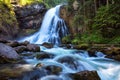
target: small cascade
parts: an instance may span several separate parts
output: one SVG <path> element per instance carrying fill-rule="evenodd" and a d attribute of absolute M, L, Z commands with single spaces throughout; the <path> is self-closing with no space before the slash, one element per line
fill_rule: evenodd
<path fill-rule="evenodd" d="M 26 59 L 27 62 L 32 64 L 35 65 L 39 63 L 43 64 L 45 66 L 58 66 L 63 71 L 60 71 L 59 75 L 48 75 L 41 78 L 40 80 L 71 80 L 73 79 L 69 79 L 71 78 L 65 75 L 66 74 L 72 73 L 76 73 L 78 72 L 87 70 L 91 71 L 93 70 L 97 71 L 97 72 L 99 75 L 101 79 L 102 80 L 120 80 L 120 62 L 115 61 L 111 59 L 105 58 L 103 56 L 101 57 L 102 56 L 96 57 L 90 57 L 90 56 L 86 54 L 86 51 L 82 52 L 84 51 L 75 50 L 71 49 L 65 49 L 57 47 L 58 48 L 46 49 L 41 50 L 48 53 L 49 54 L 51 54 L 56 55 L 51 59 L 52 58 L 48 59 L 39 60 L 35 59 Z M 98 54 L 100 54 L 99 51 Z"/>
<path fill-rule="evenodd" d="M 68 30 L 65 23 L 63 19 L 61 19 L 59 15 L 60 5 L 56 6 L 56 7 L 49 10 L 48 11 L 45 15 L 45 16 L 43 20 L 43 24 L 42 22 L 41 29 L 39 31 L 32 35 L 21 40 L 23 41 L 27 40 L 25 41 L 30 41 L 32 43 L 39 44 L 43 44 L 41 43 L 47 42 L 58 45 L 61 43 L 61 38 L 67 35 L 68 35 Z"/>

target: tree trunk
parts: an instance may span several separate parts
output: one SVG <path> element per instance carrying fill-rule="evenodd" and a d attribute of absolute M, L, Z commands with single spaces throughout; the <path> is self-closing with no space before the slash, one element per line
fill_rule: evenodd
<path fill-rule="evenodd" d="M 107 9 L 109 6 L 109 0 L 105 1 L 107 2 Z"/>
<path fill-rule="evenodd" d="M 95 12 L 96 14 L 97 8 L 97 4 L 96 0 L 94 0 Z"/>
<path fill-rule="evenodd" d="M 114 0 L 112 0 L 112 4 L 114 4 Z"/>

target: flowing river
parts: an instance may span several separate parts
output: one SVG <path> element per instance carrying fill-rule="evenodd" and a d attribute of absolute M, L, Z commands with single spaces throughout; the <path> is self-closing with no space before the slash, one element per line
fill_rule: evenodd
<path fill-rule="evenodd" d="M 48 49 L 42 46 L 40 46 L 41 50 L 44 52 L 45 52 L 50 55 L 54 55 L 53 57 L 45 59 L 39 60 L 35 58 L 31 59 L 25 59 L 27 62 L 33 65 L 37 65 L 39 63 L 43 64 L 45 66 L 53 65 L 58 66 L 61 68 L 62 68 L 62 70 L 59 75 L 47 75 L 41 78 L 40 80 L 72 80 L 71 78 L 65 75 L 65 74 L 70 73 L 74 73 L 86 70 L 92 71 L 93 70 L 97 71 L 98 75 L 100 76 L 101 80 L 120 80 L 120 62 L 118 62 L 114 60 L 106 58 L 104 54 L 100 52 L 97 52 L 96 55 L 98 57 L 90 57 L 88 53 L 88 52 L 82 50 L 70 49 L 66 49 L 59 47 L 55 46 L 54 48 Z M 64 21 L 64 20 L 59 17 L 59 13 L 60 5 L 57 6 L 49 10 L 48 11 L 45 16 L 40 30 L 34 34 L 23 39 L 20 41 L 24 41 L 26 40 L 31 42 L 32 43 L 39 44 L 43 44 L 41 43 L 48 42 L 57 45 L 61 44 L 61 38 L 65 36 L 69 33 Z M 54 79 L 50 79 L 53 78 L 54 76 Z"/>

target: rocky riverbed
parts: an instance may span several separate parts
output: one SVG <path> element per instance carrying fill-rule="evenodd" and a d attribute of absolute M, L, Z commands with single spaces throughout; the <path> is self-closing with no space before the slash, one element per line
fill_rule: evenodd
<path fill-rule="evenodd" d="M 1 57 L 0 66 L 1 64 L 0 71 L 0 77 L 1 79 L 6 80 L 10 79 L 15 80 L 22 80 L 39 79 L 47 75 L 56 75 L 56 76 L 51 76 L 51 79 L 55 79 L 60 80 L 58 79 L 62 80 L 61 78 L 57 76 L 57 75 L 59 75 L 62 70 L 62 68 L 60 66 L 52 65 L 45 66 L 45 65 L 41 63 L 37 63 L 36 66 L 34 66 L 25 61 L 24 59 L 32 59 L 36 57 L 36 59 L 40 60 L 49 59 L 51 58 L 52 59 L 55 55 L 47 53 L 48 52 L 41 51 L 39 45 L 34 44 L 30 44 L 28 41 L 22 42 L 12 41 L 10 40 L 0 39 L 0 59 Z M 97 73 L 96 71 L 82 71 L 82 72 L 67 74 L 65 74 L 73 79 L 71 80 L 82 80 L 86 79 L 91 80 L 100 80 L 100 78 Z M 114 49 L 110 47 L 105 48 L 107 49 L 101 48 L 94 49 L 92 48 L 96 46 L 91 46 L 92 47 L 87 49 L 89 50 L 89 55 L 94 56 L 96 51 L 106 51 L 105 55 L 107 56 L 105 57 L 112 56 L 108 58 L 111 58 L 119 61 L 120 60 L 113 57 L 119 56 L 119 48 L 114 47 Z M 53 48 L 52 44 L 47 43 L 43 43 L 42 46 L 46 46 L 50 49 L 51 48 Z M 74 65 L 70 63 L 66 56 L 66 59 L 63 59 L 62 58 L 62 62 L 67 61 L 69 65 Z M 78 50 L 83 49 L 83 47 L 81 48 L 80 47 L 76 49 L 80 49 Z M 63 46 L 64 48 L 67 46 Z M 75 45 L 74 47 L 76 48 Z M 109 52 L 111 51 L 112 53 Z"/>

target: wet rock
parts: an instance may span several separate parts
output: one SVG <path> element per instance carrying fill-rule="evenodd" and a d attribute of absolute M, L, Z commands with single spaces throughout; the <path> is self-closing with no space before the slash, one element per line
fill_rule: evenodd
<path fill-rule="evenodd" d="M 111 47 L 109 48 L 108 48 L 104 50 L 103 51 L 104 54 L 106 54 L 106 57 L 109 58 L 120 61 L 120 48 L 115 47 Z"/>
<path fill-rule="evenodd" d="M 35 67 L 40 68 L 44 70 L 45 70 L 46 74 L 49 75 L 56 75 L 61 74 L 59 73 L 63 70 L 62 69 L 60 66 L 54 65 L 48 65 L 40 63 L 38 63 L 38 65 L 37 63 Z"/>
<path fill-rule="evenodd" d="M 30 51 L 36 52 L 40 52 L 40 47 L 38 45 L 34 44 L 28 44 L 27 46 L 27 50 Z"/>
<path fill-rule="evenodd" d="M 70 68 L 75 70 L 79 68 L 78 62 L 77 61 L 74 57 L 70 56 L 65 56 L 63 57 L 62 57 L 56 60 L 56 61 L 61 63 L 64 64 Z M 82 66 L 81 65 L 81 67 L 82 67 Z"/>
<path fill-rule="evenodd" d="M 20 53 L 27 50 L 27 47 L 25 46 L 16 46 L 18 47 L 14 47 L 15 51 L 19 53 Z"/>
<path fill-rule="evenodd" d="M 27 41 L 25 41 L 18 44 L 26 46 L 31 43 Z"/>
<path fill-rule="evenodd" d="M 74 73 L 70 74 L 70 76 L 72 79 L 73 80 L 101 80 L 96 71 L 80 71 L 82 72 Z"/>
<path fill-rule="evenodd" d="M 95 56 L 96 51 L 97 52 L 101 52 L 107 56 L 104 57 L 109 58 L 120 61 L 120 56 L 119 58 L 120 54 L 120 49 L 119 45 L 103 44 L 94 45 L 96 44 L 92 45 L 94 46 L 90 46 L 92 47 L 87 50 L 88 51 L 90 56 Z"/>
<path fill-rule="evenodd" d="M 40 51 L 40 47 L 39 46 L 35 44 L 31 44 L 27 41 L 21 42 L 9 40 L 4 39 L 0 39 L 0 42 L 4 43 L 9 46 L 13 48 L 14 48 L 15 51 L 19 53 L 23 52 L 24 51 L 28 51 L 39 52 Z"/>
<path fill-rule="evenodd" d="M 73 45 L 71 44 L 62 44 L 58 46 L 61 47 L 69 49 L 73 48 Z"/>
<path fill-rule="evenodd" d="M 53 58 L 54 55 L 44 52 L 39 52 L 41 53 L 36 54 L 36 58 L 39 59 L 46 59 Z"/>
<path fill-rule="evenodd" d="M 0 39 L 0 43 L 7 43 L 8 41 L 8 40 L 1 38 Z"/>
<path fill-rule="evenodd" d="M 15 47 L 19 46 L 19 42 L 15 41 L 8 41 L 10 42 L 6 43 L 8 46 Z"/>
<path fill-rule="evenodd" d="M 81 44 L 79 45 L 74 45 L 73 48 L 75 49 L 82 50 L 86 50 L 90 47 L 89 46 L 88 44 Z"/>
<path fill-rule="evenodd" d="M 35 66 L 36 68 L 40 68 L 44 66 L 45 65 L 41 63 L 37 63 Z"/>
<path fill-rule="evenodd" d="M 44 42 L 46 43 L 44 43 L 41 45 L 47 48 L 53 48 L 54 45 L 50 43 Z"/>
<path fill-rule="evenodd" d="M 52 65 L 48 65 L 50 66 L 46 66 L 45 69 L 46 69 L 48 74 L 56 74 L 54 75 L 60 74 L 60 73 L 62 70 L 62 68 L 58 66 Z"/>
<path fill-rule="evenodd" d="M 94 57 L 92 56 L 96 57 L 95 52 L 96 54 L 96 50 L 90 49 L 88 51 L 87 49 L 89 56 Z"/>
<path fill-rule="evenodd" d="M 0 43 L 0 56 L 12 59 L 16 59 L 20 57 L 19 56 L 15 50 L 13 48 L 2 43 Z"/>
<path fill-rule="evenodd" d="M 42 70 L 38 70 L 40 69 L 35 68 L 31 65 L 27 64 L 4 64 L 6 65 L 1 65 L 0 68 L 0 72 L 1 76 L 0 74 L 0 79 L 7 80 L 36 80 L 40 78 L 41 77 L 45 76 L 44 71 Z"/>

